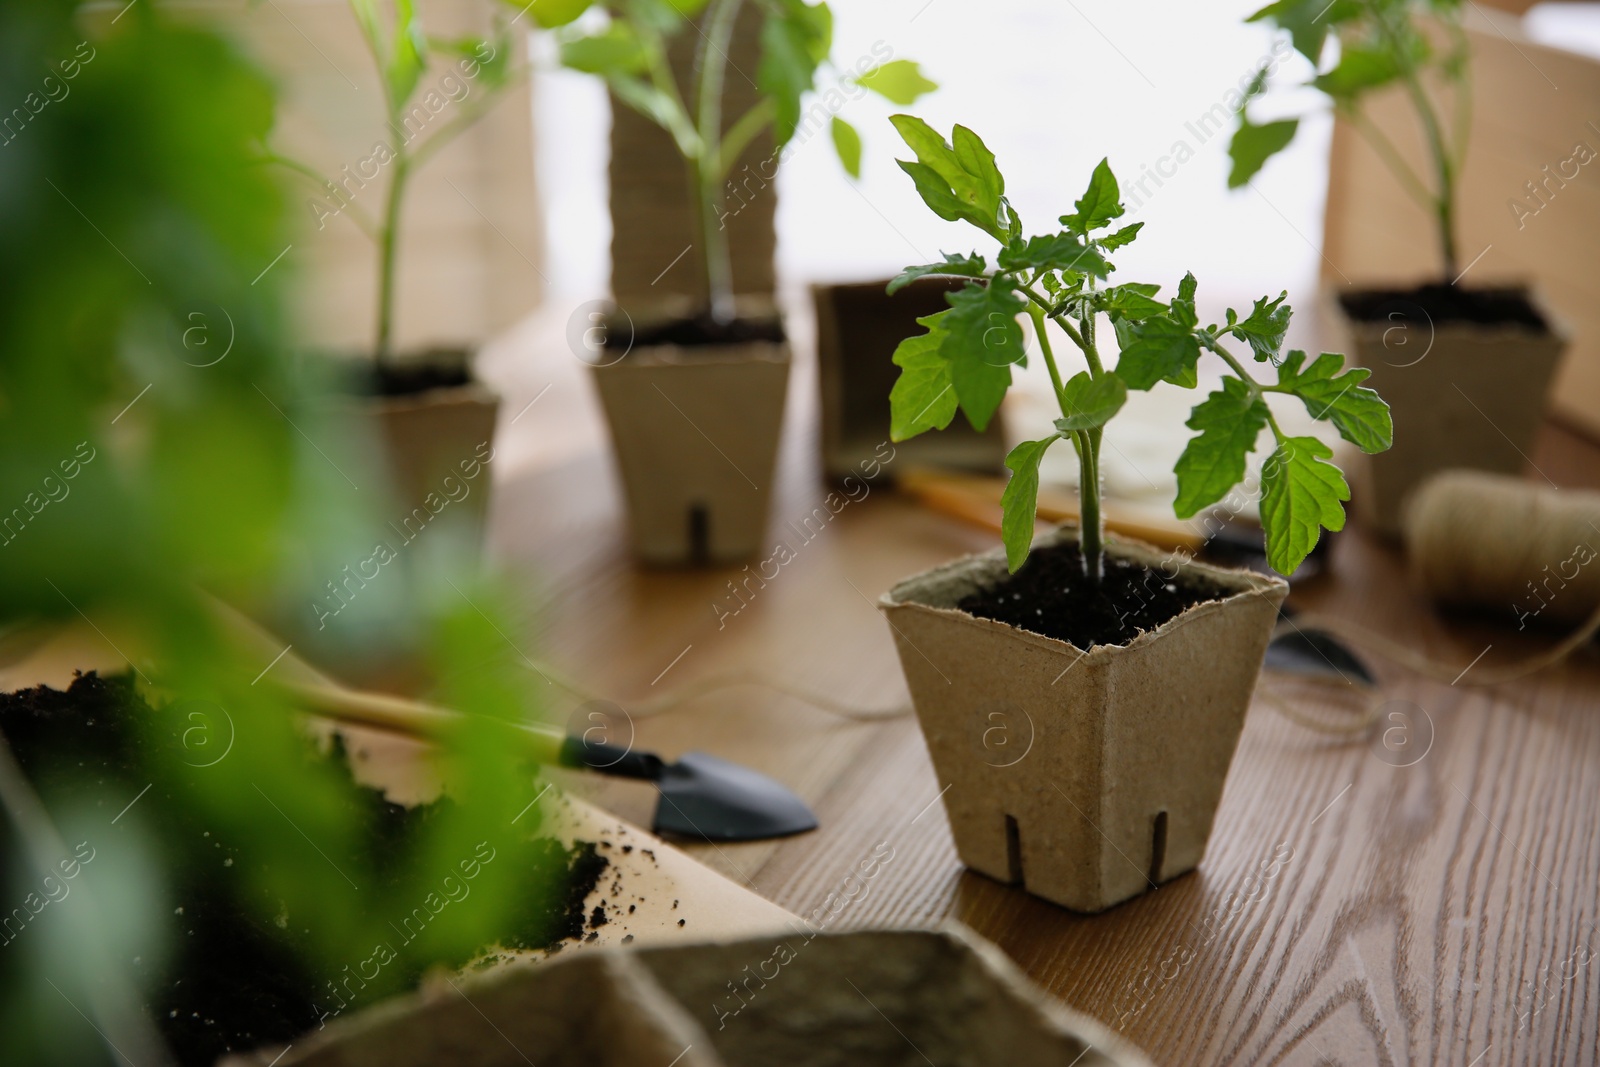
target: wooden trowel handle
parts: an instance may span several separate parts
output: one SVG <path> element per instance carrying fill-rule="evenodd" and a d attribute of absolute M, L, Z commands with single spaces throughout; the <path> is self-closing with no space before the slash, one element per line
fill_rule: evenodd
<path fill-rule="evenodd" d="M 464 716 L 452 710 L 392 695 L 355 690 L 344 687 L 288 649 L 279 650 L 277 640 L 249 618 L 220 600 L 210 600 L 213 616 L 238 647 L 250 650 L 263 661 L 270 661 L 275 684 L 312 713 L 340 721 L 366 725 L 430 741 L 440 741 L 462 725 Z M 559 731 L 538 726 L 505 722 L 506 735 L 521 748 L 526 757 L 541 763 L 560 763 L 565 736 Z"/>
<path fill-rule="evenodd" d="M 460 728 L 465 718 L 461 713 L 401 697 L 326 685 L 289 683 L 281 686 L 310 712 L 341 721 L 366 725 L 430 741 L 441 741 Z M 524 749 L 523 754 L 534 761 L 550 764 L 560 763 L 565 736 L 557 730 L 528 724 L 504 723 L 507 733 Z"/>

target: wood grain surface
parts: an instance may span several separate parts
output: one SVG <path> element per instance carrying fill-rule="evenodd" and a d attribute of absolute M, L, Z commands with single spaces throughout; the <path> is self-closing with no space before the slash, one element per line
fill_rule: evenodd
<path fill-rule="evenodd" d="M 603 450 L 521 446 L 523 455 L 551 455 L 498 485 L 491 540 L 548 658 L 614 704 L 584 703 L 549 685 L 552 710 L 581 724 L 604 712 L 616 739 L 671 754 L 700 748 L 775 774 L 815 804 L 822 828 L 789 841 L 690 848 L 701 860 L 790 910 L 831 928 L 925 925 L 954 916 L 995 942 L 1049 992 L 1119 1029 L 1163 1065 L 1579 1064 L 1600 1062 L 1600 783 L 1600 658 L 1592 647 L 1549 675 L 1495 690 L 1428 682 L 1377 662 L 1386 707 L 1378 732 L 1354 740 L 1322 736 L 1292 723 L 1259 698 L 1252 707 L 1202 867 L 1100 916 L 1079 916 L 962 869 L 952 847 L 933 770 L 913 718 L 855 722 L 759 685 L 703 692 L 664 715 L 629 714 L 653 700 L 739 671 L 862 709 L 909 710 L 890 636 L 872 601 L 895 580 L 956 555 L 992 546 L 993 536 L 917 507 L 880 484 L 831 513 L 814 465 L 805 380 L 795 382 L 770 532 L 793 556 L 738 600 L 729 589 L 752 569 L 644 571 L 625 555 L 618 490 Z M 1334 612 L 1451 663 L 1497 664 L 1544 646 L 1553 638 L 1494 620 L 1441 616 L 1408 586 L 1399 552 L 1350 529 L 1336 540 L 1330 573 L 1292 593 L 1294 606 Z M 1532 459 L 1539 472 L 1561 485 L 1600 486 L 1600 450 L 1549 427 Z M 651 794 L 627 783 L 579 784 L 606 807 L 648 826 Z M 1354 708 L 1347 694 L 1266 675 L 1262 684 L 1335 717 Z M 565 372 L 549 418 L 565 433 L 583 412 L 588 384 Z"/>

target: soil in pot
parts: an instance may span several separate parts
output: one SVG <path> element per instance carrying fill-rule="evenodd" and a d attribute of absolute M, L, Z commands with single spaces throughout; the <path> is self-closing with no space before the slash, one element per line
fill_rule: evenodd
<path fill-rule="evenodd" d="M 1549 326 L 1522 289 L 1464 289 L 1449 285 L 1429 284 L 1406 290 L 1369 290 L 1339 295 L 1341 306 L 1353 320 L 1361 322 L 1398 322 L 1413 316 L 1415 309 L 1421 309 L 1434 326 L 1456 323 L 1483 326 L 1521 326 L 1541 334 L 1549 332 Z"/>
<path fill-rule="evenodd" d="M 433 349 L 398 361 L 380 364 L 367 360 L 349 360 L 341 365 L 342 390 L 350 395 L 376 397 L 412 397 L 434 390 L 460 388 L 474 382 L 469 352 L 463 349 Z"/>
<path fill-rule="evenodd" d="M 780 343 L 786 340 L 781 321 L 776 318 L 736 318 L 727 322 L 718 321 L 706 311 L 692 318 L 671 320 L 637 329 L 631 335 L 610 329 L 605 336 L 605 347 L 639 348 L 662 345 L 674 345 L 690 350 L 763 342 Z"/>
<path fill-rule="evenodd" d="M 1136 561 L 1105 555 L 1103 579 L 1097 585 L 1087 579 L 1078 545 L 1074 542 L 1034 549 L 1024 566 L 1000 583 L 965 596 L 956 606 L 962 611 L 1063 641 L 1085 650 L 1095 645 L 1125 645 L 1143 632 L 1155 629 L 1194 605 L 1230 595 L 1202 579 L 1181 574 L 1173 579 Z"/>
<path fill-rule="evenodd" d="M 132 675 L 104 678 L 81 675 L 66 692 L 42 687 L 0 697 L 0 728 L 24 772 L 52 811 L 105 805 L 107 798 L 140 795 L 141 819 L 160 834 L 153 862 L 161 865 L 167 902 L 175 907 L 165 929 L 166 958 L 127 963 L 145 1010 L 183 1067 L 207 1067 L 224 1053 L 289 1042 L 318 1025 L 321 1014 L 338 1007 L 325 993 L 330 975 L 313 961 L 307 923 L 262 921 L 270 911 L 256 893 L 259 858 L 248 841 L 226 841 L 204 820 L 183 777 L 153 751 L 158 741 L 143 725 L 154 714 L 135 691 Z M 482 877 L 525 878 L 534 871 L 566 873 L 533 881 L 499 942 L 506 948 L 555 950 L 588 936 L 585 901 L 610 864 L 591 841 L 569 847 L 550 837 L 520 836 L 495 842 L 501 856 L 482 869 Z M 307 756 L 328 761 L 340 781 L 340 801 L 365 829 L 362 839 L 367 854 L 356 859 L 386 884 L 365 889 L 408 888 L 405 858 L 414 854 L 425 828 L 453 802 L 447 799 L 411 808 L 388 803 L 378 791 L 353 782 L 342 745 L 336 741 L 329 754 Z M 472 958 L 435 959 L 395 939 L 400 948 L 392 964 L 398 986 L 410 989 L 432 966 L 460 967 Z M 0 989 L 17 988 L 25 955 L 0 955 Z M 21 847 L 12 825 L 0 819 L 0 856 L 17 857 Z M 31 922 L 59 920 L 47 911 Z M 101 885 L 102 897 L 115 892 L 116 885 Z"/>

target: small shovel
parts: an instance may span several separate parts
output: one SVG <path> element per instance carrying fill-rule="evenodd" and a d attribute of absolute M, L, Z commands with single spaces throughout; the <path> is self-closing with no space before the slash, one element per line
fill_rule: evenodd
<path fill-rule="evenodd" d="M 699 752 L 690 752 L 673 764 L 654 754 L 571 736 L 547 727 L 506 723 L 507 733 L 535 762 L 596 771 L 605 775 L 653 781 L 660 792 L 652 827 L 654 832 L 721 842 L 749 841 L 791 835 L 817 828 L 817 819 L 801 799 L 781 783 L 748 768 Z M 464 717 L 457 712 L 388 695 L 358 691 L 330 685 L 290 684 L 283 686 L 312 712 L 342 721 L 359 723 L 429 740 L 439 740 L 461 724 Z"/>
<path fill-rule="evenodd" d="M 1286 673 L 1339 680 L 1349 684 L 1373 687 L 1378 684 L 1375 675 L 1356 654 L 1333 636 L 1320 630 L 1294 627 L 1292 632 L 1280 634 L 1269 643 L 1265 653 L 1264 667 Z M 1285 604 L 1280 610 L 1279 618 L 1283 621 L 1291 621 L 1295 613 Z"/>

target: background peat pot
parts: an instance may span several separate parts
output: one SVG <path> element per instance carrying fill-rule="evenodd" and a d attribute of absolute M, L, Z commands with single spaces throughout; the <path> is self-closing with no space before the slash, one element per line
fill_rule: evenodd
<path fill-rule="evenodd" d="M 860 463 L 872 458 L 880 444 L 890 439 L 890 414 L 884 400 L 900 370 L 891 361 L 898 343 L 918 330 L 916 319 L 948 309 L 945 294 L 959 290 L 962 284 L 945 279 L 919 279 L 890 296 L 885 291 L 888 281 L 813 286 L 820 399 L 822 469 L 826 477 L 837 482 L 860 471 Z M 943 434 L 918 436 L 897 445 L 897 455 L 903 466 L 928 463 L 988 475 L 1002 471 L 1006 450 L 1003 412 L 996 412 L 984 432 L 975 431 L 965 422 L 953 422 Z"/>
<path fill-rule="evenodd" d="M 950 785 L 943 799 L 959 857 L 968 867 L 1078 912 L 1100 912 L 1199 865 L 1276 615 L 1289 587 L 1279 578 L 1187 561 L 1179 564 L 1181 575 L 1204 579 L 1229 592 L 1225 599 L 1205 601 L 1123 646 L 1097 645 L 1087 650 L 956 609 L 963 596 L 1006 579 L 1005 553 L 999 550 L 957 560 L 902 581 L 881 599 L 938 779 Z M 1132 541 L 1108 538 L 1107 553 L 1157 569 L 1175 560 L 1170 553 Z M 1021 757 L 998 757 L 984 746 L 984 733 L 998 723 L 1032 742 Z M 1035 541 L 1035 550 L 1077 540 L 1076 529 L 1065 526 Z"/>
<path fill-rule="evenodd" d="M 793 929 L 747 940 L 617 952 L 586 952 L 464 983 L 471 995 L 456 989 L 402 998 L 333 1027 L 276 1062 L 265 1053 L 227 1059 L 222 1067 L 425 1067 L 511 1067 L 527 1063 L 602 1067 L 673 1063 L 688 1067 L 860 1065 L 908 1062 L 916 1051 L 935 1063 L 1004 1063 L 1027 1067 L 1148 1067 L 1150 1061 L 1116 1034 L 1040 993 L 1001 952 L 957 923 L 929 931 L 881 931 L 815 936 L 795 922 Z M 745 997 L 729 992 L 742 977 Z"/>
<path fill-rule="evenodd" d="M 787 340 L 752 340 L 714 345 L 636 343 L 612 364 L 593 366 L 592 373 L 611 434 L 615 462 L 624 486 L 633 551 L 642 562 L 658 565 L 721 563 L 747 558 L 761 548 L 774 475 L 791 359 Z M 781 324 L 772 317 L 770 335 L 782 338 Z"/>
<path fill-rule="evenodd" d="M 1502 295 L 1523 308 L 1523 318 L 1492 323 L 1448 321 L 1417 300 L 1416 292 L 1371 290 L 1331 296 L 1326 302 L 1356 364 L 1372 371 L 1369 383 L 1387 400 L 1400 431 L 1388 452 L 1359 456 L 1353 467 L 1353 504 L 1365 525 L 1390 538 L 1400 536 L 1403 505 L 1415 489 L 1432 476 L 1452 467 L 1507 474 L 1522 473 L 1546 408 L 1547 394 L 1567 343 L 1566 334 L 1533 291 L 1521 289 L 1467 291 L 1480 296 Z"/>
<path fill-rule="evenodd" d="M 428 497 L 451 498 L 452 523 L 466 522 L 470 544 L 479 546 L 487 512 L 491 480 L 481 470 L 491 454 L 500 396 L 476 377 L 471 368 L 471 354 L 461 349 L 431 352 L 415 360 L 401 360 L 398 370 L 381 376 L 377 393 L 352 400 L 352 406 L 373 422 L 373 437 L 382 443 L 397 511 L 403 517 L 419 507 L 429 512 Z M 453 496 L 464 483 L 469 491 L 457 501 Z"/>

